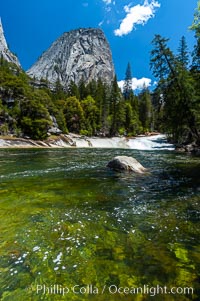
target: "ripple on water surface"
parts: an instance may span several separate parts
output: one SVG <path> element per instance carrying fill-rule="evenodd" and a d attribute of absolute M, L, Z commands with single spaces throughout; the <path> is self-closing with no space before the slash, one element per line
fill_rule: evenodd
<path fill-rule="evenodd" d="M 170 150 L 155 151 L 123 149 L 58 149 L 54 150 L 18 150 L 0 151 L 0 169 L 1 235 L 0 257 L 1 265 L 0 292 L 2 300 L 41 300 L 41 295 L 36 294 L 36 284 L 50 285 L 59 283 L 68 286 L 93 284 L 100 288 L 103 284 L 130 287 L 139 287 L 145 284 L 152 286 L 193 286 L 196 292 L 193 297 L 191 295 L 183 296 L 182 300 L 198 300 L 199 282 L 200 245 L 199 240 L 200 230 L 199 191 L 199 163 L 198 159 L 175 154 Z M 116 155 L 129 155 L 134 157 L 150 170 L 150 174 L 137 176 L 132 174 L 115 173 L 105 167 L 108 161 Z M 116 296 L 107 293 L 99 299 L 99 295 L 90 296 L 91 300 L 116 301 Z M 57 300 L 80 300 L 80 296 L 70 293 L 66 296 L 53 296 Z M 170 300 L 162 294 L 157 300 Z M 148 300 L 148 296 L 140 295 L 139 300 Z M 83 295 L 81 300 L 88 300 L 88 295 Z M 125 300 L 132 300 L 132 296 L 127 295 Z M 180 300 L 180 294 L 171 300 Z M 52 300 L 48 293 L 45 300 Z M 31 285 L 33 290 L 26 291 Z"/>

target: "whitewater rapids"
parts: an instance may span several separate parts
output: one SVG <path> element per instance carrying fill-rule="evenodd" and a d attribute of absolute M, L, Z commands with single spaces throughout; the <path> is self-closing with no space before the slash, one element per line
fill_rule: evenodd
<path fill-rule="evenodd" d="M 125 149 L 146 150 L 174 150 L 174 146 L 172 144 L 168 143 L 165 135 L 161 134 L 158 135 L 145 137 L 128 138 L 124 137 L 102 138 L 98 138 L 94 137 L 90 138 L 77 137 L 73 138 L 74 145 L 79 148 L 91 147 L 96 148 L 120 148 Z"/>
<path fill-rule="evenodd" d="M 0 148 L 26 148 L 35 147 L 50 148 L 48 147 L 55 148 L 72 148 L 70 147 L 77 148 L 110 148 L 142 150 L 174 150 L 174 146 L 168 143 L 165 135 L 159 134 L 159 135 L 144 137 L 129 138 L 123 137 L 104 138 L 90 137 L 85 137 L 77 135 L 70 134 L 68 135 L 62 135 L 54 140 L 40 141 L 36 141 L 29 139 L 22 139 L 18 138 L 14 139 L 0 139 Z"/>

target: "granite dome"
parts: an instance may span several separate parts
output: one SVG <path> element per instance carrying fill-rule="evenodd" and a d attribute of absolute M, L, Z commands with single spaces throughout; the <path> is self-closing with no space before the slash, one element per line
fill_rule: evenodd
<path fill-rule="evenodd" d="M 21 67 L 18 58 L 10 51 L 5 38 L 2 23 L 0 18 L 0 55 L 2 58 L 10 63 L 14 63 L 15 64 L 19 67 Z"/>
<path fill-rule="evenodd" d="M 110 83 L 114 77 L 114 68 L 112 60 L 112 56 L 110 48 L 106 38 L 102 30 L 101 29 L 87 28 L 80 28 L 82 29 L 73 30 L 65 33 L 52 44 L 40 57 L 37 61 L 27 72 L 28 75 L 37 79 L 45 79 L 54 85 L 58 80 L 66 88 L 70 83 L 72 81 L 78 84 L 83 80 L 86 84 L 93 80 L 101 79 L 105 82 Z"/>

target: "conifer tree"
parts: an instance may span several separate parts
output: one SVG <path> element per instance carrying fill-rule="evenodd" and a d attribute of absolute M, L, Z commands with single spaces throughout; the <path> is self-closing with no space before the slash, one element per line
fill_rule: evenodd
<path fill-rule="evenodd" d="M 155 35 L 155 37 L 152 42 L 152 43 L 154 47 L 152 51 L 151 52 L 151 57 L 150 66 L 152 70 L 155 77 L 159 79 L 160 82 L 164 83 L 165 79 L 169 76 L 170 72 L 174 77 L 176 76 L 174 66 L 174 56 L 172 52 L 167 45 L 167 43 L 169 39 L 164 38 L 159 35 Z"/>
<path fill-rule="evenodd" d="M 79 134 L 82 129 L 83 129 L 84 125 L 84 113 L 79 100 L 74 96 L 67 98 L 65 104 L 64 111 L 63 111 L 65 116 L 67 127 L 70 132 L 73 132 Z"/>
<path fill-rule="evenodd" d="M 54 101 L 55 100 L 64 99 L 66 97 L 66 93 L 65 93 L 62 85 L 59 79 L 58 78 L 55 84 L 55 90 L 53 94 Z"/>
<path fill-rule="evenodd" d="M 108 123 L 109 105 L 109 97 L 110 89 L 105 83 L 104 85 L 101 79 L 98 79 L 96 89 L 96 93 L 95 97 L 96 105 L 98 108 L 99 114 L 98 127 L 100 131 L 103 135 L 107 135 L 109 131 L 108 130 Z"/>
<path fill-rule="evenodd" d="M 195 35 L 196 41 L 192 55 L 192 60 L 191 73 L 195 82 L 196 98 L 195 102 L 193 106 L 193 110 L 195 115 L 196 120 L 198 139 L 197 137 L 197 142 L 200 146 L 200 83 L 199 85 L 200 79 L 200 0 L 199 0 L 197 4 L 197 7 L 195 11 L 193 23 L 190 29 L 194 31 Z"/>
<path fill-rule="evenodd" d="M 139 95 L 139 117 L 143 127 L 143 131 L 146 132 L 151 130 L 152 124 L 153 111 L 152 106 L 151 98 L 149 90 L 144 86 L 143 90 L 142 91 Z"/>
<path fill-rule="evenodd" d="M 68 97 L 73 96 L 74 96 L 78 99 L 80 99 L 80 95 L 78 87 L 73 81 L 71 81 L 68 87 L 67 92 Z"/>
<path fill-rule="evenodd" d="M 159 80 L 158 85 L 160 89 L 160 99 L 162 96 L 163 104 L 163 108 L 165 127 L 166 131 L 172 135 L 175 142 L 192 141 L 198 138 L 199 135 L 196 126 L 196 116 L 194 108 L 196 95 L 195 94 L 194 83 L 187 69 L 180 67 L 180 63 L 175 58 L 173 54 L 166 44 L 167 40 L 157 35 L 153 41 L 155 47 L 152 51 L 151 65 L 154 74 Z"/>
<path fill-rule="evenodd" d="M 191 68 L 193 73 L 200 73 L 200 0 L 199 0 L 197 6 L 196 11 L 195 9 L 194 19 L 191 27 L 189 28 L 194 31 L 196 40 L 196 44 L 195 44 L 193 53 L 192 54 L 192 64 Z"/>
<path fill-rule="evenodd" d="M 187 46 L 186 40 L 184 36 L 182 36 L 178 50 L 178 54 L 177 59 L 180 64 L 181 67 L 187 69 L 189 61 L 188 47 Z"/>
<path fill-rule="evenodd" d="M 131 67 L 130 63 L 128 63 L 125 75 L 125 78 L 123 88 L 123 93 L 125 100 L 129 99 L 131 94 L 133 93 L 132 84 L 132 76 Z"/>
<path fill-rule="evenodd" d="M 84 120 L 86 128 L 87 134 L 90 135 L 95 135 L 97 130 L 98 116 L 98 109 L 95 103 L 95 101 L 89 94 L 85 99 L 81 101 L 81 105 L 83 109 L 84 115 Z"/>
<path fill-rule="evenodd" d="M 122 103 L 122 98 L 121 91 L 118 85 L 117 78 L 115 75 L 113 82 L 112 81 L 110 100 L 110 115 L 111 119 L 110 134 L 113 136 L 117 134 L 118 134 L 119 128 L 121 127 L 125 117 L 125 113 L 123 104 Z"/>
<path fill-rule="evenodd" d="M 78 86 L 79 94 L 79 99 L 82 100 L 88 96 L 89 94 L 88 90 L 85 84 L 84 79 L 80 79 L 82 80 L 80 81 Z"/>

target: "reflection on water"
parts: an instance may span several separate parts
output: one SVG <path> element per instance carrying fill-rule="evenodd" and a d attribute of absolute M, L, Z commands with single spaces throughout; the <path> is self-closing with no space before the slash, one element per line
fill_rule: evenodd
<path fill-rule="evenodd" d="M 1 272 L 0 285 L 1 300 L 108 300 L 152 300 L 151 294 L 113 294 L 108 291 L 109 286 L 129 287 L 128 288 L 149 286 L 186 287 L 194 287 L 194 294 L 179 294 L 169 295 L 159 294 L 155 296 L 155 300 L 199 300 L 200 230 L 200 212 L 199 208 L 200 194 L 200 171 L 198 159 L 185 156 L 168 151 L 148 151 L 121 149 L 62 149 L 58 150 L 0 150 L 0 189 L 1 215 L 0 252 Z M 116 155 L 131 155 L 151 171 L 148 175 L 137 175 L 112 172 L 105 167 L 108 161 Z M 55 284 L 71 288 L 77 285 L 84 288 L 82 294 L 71 290 L 64 296 L 58 293 L 37 292 L 37 285 L 49 287 Z M 101 293 L 105 285 L 105 293 Z"/>

